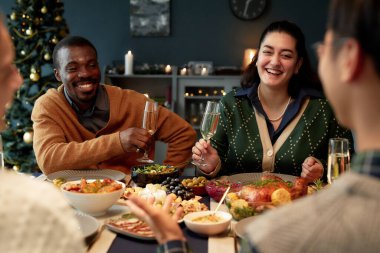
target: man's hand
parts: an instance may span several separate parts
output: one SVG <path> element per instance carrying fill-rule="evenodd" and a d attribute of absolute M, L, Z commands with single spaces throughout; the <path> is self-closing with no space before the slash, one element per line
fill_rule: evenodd
<path fill-rule="evenodd" d="M 148 132 L 147 130 L 140 128 L 129 128 L 125 130 L 120 132 L 120 140 L 122 144 L 123 148 L 125 152 L 136 152 L 136 149 L 146 149 L 149 144 L 150 144 L 151 138 L 152 137 Z"/>

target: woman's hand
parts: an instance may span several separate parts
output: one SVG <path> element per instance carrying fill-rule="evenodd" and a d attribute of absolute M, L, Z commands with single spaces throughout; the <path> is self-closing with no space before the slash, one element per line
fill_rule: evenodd
<path fill-rule="evenodd" d="M 208 174 L 213 171 L 214 171 L 220 159 L 216 150 L 211 146 L 209 142 L 207 142 L 203 139 L 200 139 L 195 145 L 192 149 L 192 154 L 193 152 L 192 158 L 195 162 L 207 164 L 208 165 L 203 166 L 199 166 L 199 170 L 200 168 L 204 173 Z"/>
<path fill-rule="evenodd" d="M 137 196 L 132 196 L 127 200 L 127 204 L 135 215 L 149 224 L 155 235 L 158 242 L 162 244 L 172 240 L 180 240 L 184 241 L 186 240 L 177 222 L 179 218 L 183 212 L 183 208 L 177 208 L 176 212 L 172 215 L 169 214 L 171 205 L 173 201 L 173 197 L 170 195 L 168 195 L 162 208 L 158 208 L 153 206 L 153 199 L 149 199 L 148 201 Z"/>
<path fill-rule="evenodd" d="M 311 157 L 306 158 L 303 164 L 302 163 L 302 168 L 301 177 L 305 178 L 307 181 L 307 183 L 311 183 L 319 179 L 323 176 L 324 170 L 323 166 L 320 162 L 320 161 L 315 158 L 310 156 Z"/>

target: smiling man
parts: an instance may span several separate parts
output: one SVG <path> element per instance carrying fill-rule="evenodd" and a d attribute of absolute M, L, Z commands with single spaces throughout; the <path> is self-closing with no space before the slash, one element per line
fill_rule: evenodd
<path fill-rule="evenodd" d="M 63 84 L 57 89 L 51 89 L 36 101 L 32 114 L 34 133 L 34 139 L 33 144 L 38 164 L 43 172 L 47 174 L 61 170 L 94 168 L 95 169 L 114 169 L 129 173 L 131 167 L 140 164 L 135 160 L 143 155 L 135 150 L 144 149 L 155 140 L 159 140 L 168 144 L 167 156 L 163 163 L 181 168 L 187 165 L 191 155 L 191 148 L 195 141 L 196 133 L 188 123 L 177 115 L 164 107 L 159 108 L 156 134 L 152 136 L 146 130 L 141 128 L 145 103 L 147 99 L 144 95 L 131 90 L 100 84 L 101 76 L 97 58 L 97 51 L 91 42 L 80 36 L 71 36 L 64 39 L 57 44 L 53 53 L 54 71 L 56 78 Z M 153 156 L 154 147 L 150 149 L 150 155 Z"/>

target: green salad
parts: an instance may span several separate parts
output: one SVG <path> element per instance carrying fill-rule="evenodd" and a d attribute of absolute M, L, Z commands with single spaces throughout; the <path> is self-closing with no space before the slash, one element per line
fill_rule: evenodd
<path fill-rule="evenodd" d="M 155 164 L 152 165 L 144 166 L 145 167 L 140 167 L 135 170 L 135 172 L 139 173 L 148 174 L 162 174 L 171 173 L 177 170 L 175 168 L 171 166 Z"/>

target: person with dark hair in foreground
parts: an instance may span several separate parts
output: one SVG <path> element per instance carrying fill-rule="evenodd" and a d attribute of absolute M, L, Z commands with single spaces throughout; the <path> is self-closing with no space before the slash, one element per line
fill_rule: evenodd
<path fill-rule="evenodd" d="M 74 211 L 67 203 L 63 196 L 51 183 L 41 182 L 31 178 L 27 175 L 18 174 L 13 171 L 1 171 L 0 167 L 0 218 L 1 222 L 0 229 L 0 252 L 8 252 L 27 253 L 32 252 L 49 253 L 54 252 L 58 253 L 71 252 L 85 252 L 84 238 L 81 232 L 78 228 L 78 223 L 74 215 Z M 1 13 L 0 16 L 0 123 L 0 132 L 5 125 L 3 121 L 4 112 L 7 104 L 11 103 L 14 92 L 19 88 L 23 80 L 14 63 L 15 54 L 13 45 L 9 34 L 3 23 Z"/>
<path fill-rule="evenodd" d="M 379 217 L 380 207 L 380 91 L 380 33 L 376 32 L 380 26 L 380 0 L 332 0 L 330 4 L 327 29 L 324 39 L 317 47 L 319 58 L 319 74 L 326 94 L 332 105 L 338 119 L 343 125 L 353 130 L 356 137 L 356 153 L 351 165 L 351 171 L 342 175 L 330 187 L 310 196 L 298 200 L 293 203 L 265 213 L 257 217 L 248 227 L 246 231 L 250 246 L 250 251 L 263 253 L 274 252 L 288 252 L 297 253 L 314 252 L 351 253 L 380 251 Z M 172 250 L 167 246 L 174 245 L 185 245 L 183 237 L 175 222 L 170 220 L 170 216 L 156 211 L 145 202 L 137 198 L 132 198 L 129 202 L 131 208 L 155 228 L 162 244 L 161 248 L 168 252 L 188 252 L 186 246 Z"/>

